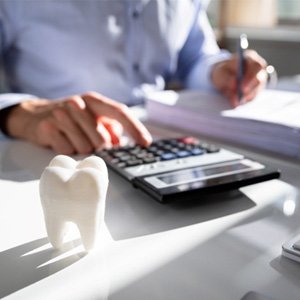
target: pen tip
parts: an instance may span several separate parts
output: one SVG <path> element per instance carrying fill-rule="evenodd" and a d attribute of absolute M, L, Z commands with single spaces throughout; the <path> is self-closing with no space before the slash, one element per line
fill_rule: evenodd
<path fill-rule="evenodd" d="M 248 41 L 247 35 L 245 34 L 241 34 L 240 37 L 240 45 L 242 49 L 247 49 L 249 44 Z"/>

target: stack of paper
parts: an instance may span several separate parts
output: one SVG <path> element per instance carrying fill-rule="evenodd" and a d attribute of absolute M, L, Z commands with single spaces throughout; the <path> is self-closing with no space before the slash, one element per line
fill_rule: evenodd
<path fill-rule="evenodd" d="M 290 156 L 300 158 L 300 93 L 274 90 L 265 90 L 258 95 L 254 100 L 249 103 L 240 106 L 234 109 L 230 108 L 228 100 L 219 95 L 206 93 L 195 91 L 184 91 L 179 93 L 172 91 L 155 92 L 147 96 L 146 107 L 149 120 L 162 124 L 190 131 L 190 132 L 221 139 L 231 141 Z"/>

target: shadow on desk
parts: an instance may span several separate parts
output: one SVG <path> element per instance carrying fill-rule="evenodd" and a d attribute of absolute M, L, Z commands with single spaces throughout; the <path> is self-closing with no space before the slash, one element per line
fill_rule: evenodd
<path fill-rule="evenodd" d="M 114 240 L 120 240 L 157 233 L 204 222 L 250 209 L 256 205 L 254 202 L 238 190 L 206 195 L 193 201 L 189 200 L 165 204 L 161 204 L 142 191 L 135 188 L 123 178 L 111 171 L 109 175 L 110 180 L 110 184 L 106 206 L 106 212 L 105 217 L 107 226 Z M 111 187 L 119 187 L 116 189 Z"/>
<path fill-rule="evenodd" d="M 24 141 L 18 140 L 11 140 L 7 139 L 1 141 L 0 150 L 0 179 L 5 180 L 11 180 L 19 182 L 24 182 L 39 179 L 44 168 L 49 164 L 50 160 L 54 157 L 55 153 L 51 150 L 40 147 Z"/>
<path fill-rule="evenodd" d="M 12 180 L 18 182 L 25 182 L 35 180 L 39 180 L 44 169 L 49 163 L 57 154 L 53 150 L 41 147 L 25 141 L 20 140 L 0 139 L 0 180 Z M 86 155 L 73 155 L 72 157 L 77 160 L 83 159 Z"/>
<path fill-rule="evenodd" d="M 54 250 L 52 247 L 36 252 L 36 248 L 45 247 L 48 243 L 48 238 L 42 238 L 7 250 L 0 253 L 0 265 L 4 276 L 1 276 L 0 285 L 0 298 L 7 296 L 17 291 L 41 280 L 69 266 L 77 261 L 85 255 L 84 252 L 70 255 L 59 260 L 59 257 L 67 252 L 74 247 L 80 244 L 80 240 L 65 243 L 62 250 Z M 57 259 L 57 261 L 52 261 Z"/>
<path fill-rule="evenodd" d="M 288 258 L 282 256 L 278 256 L 270 262 L 270 266 L 283 276 L 287 278 L 295 284 L 298 285 L 300 281 L 300 263 L 299 263 Z"/>

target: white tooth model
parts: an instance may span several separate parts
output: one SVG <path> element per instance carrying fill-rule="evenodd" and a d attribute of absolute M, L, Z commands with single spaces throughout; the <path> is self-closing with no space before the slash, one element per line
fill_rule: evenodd
<path fill-rule="evenodd" d="M 58 155 L 52 159 L 49 165 L 45 169 L 40 179 L 40 196 L 44 214 L 47 232 L 49 240 L 54 248 L 60 248 L 63 243 L 63 239 L 67 229 L 67 222 L 72 222 L 77 225 L 81 236 L 81 239 L 86 251 L 90 251 L 95 245 L 98 228 L 104 220 L 104 215 L 106 196 L 108 185 L 108 172 L 105 162 L 99 157 L 95 156 L 91 156 L 79 162 L 68 156 L 62 155 Z"/>

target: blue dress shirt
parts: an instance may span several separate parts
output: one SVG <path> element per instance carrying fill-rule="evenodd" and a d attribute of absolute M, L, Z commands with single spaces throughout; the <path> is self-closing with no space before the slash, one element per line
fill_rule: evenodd
<path fill-rule="evenodd" d="M 70 95 L 79 94 L 89 91 L 96 91 L 115 100 L 131 105 L 141 103 L 144 94 L 149 88 L 163 89 L 166 83 L 175 78 L 181 82 L 186 89 L 212 89 L 210 78 L 210 69 L 213 64 L 228 57 L 229 54 L 221 51 L 216 43 L 214 34 L 208 22 L 204 6 L 200 0 L 122 0 L 106 1 L 84 0 L 80 1 L 68 0 L 61 1 L 49 0 L 0 0 L 0 42 L 1 64 L 9 93 L 0 95 L 0 109 L 32 96 L 55 99 Z"/>

